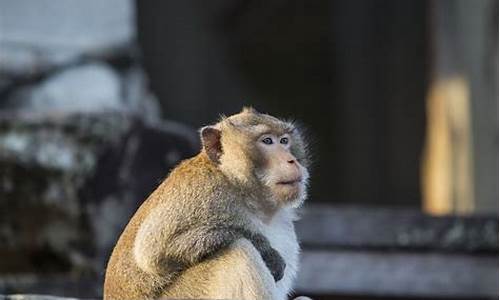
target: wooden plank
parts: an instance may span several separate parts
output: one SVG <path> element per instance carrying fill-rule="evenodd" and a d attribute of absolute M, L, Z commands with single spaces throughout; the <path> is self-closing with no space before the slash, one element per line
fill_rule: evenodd
<path fill-rule="evenodd" d="M 498 257 L 460 255 L 454 254 L 383 252 L 321 251 L 306 251 L 302 254 L 301 267 L 295 289 L 298 295 L 316 294 L 335 295 L 349 294 L 354 295 L 421 297 L 451 297 L 462 298 L 469 297 L 476 298 L 498 296 Z"/>

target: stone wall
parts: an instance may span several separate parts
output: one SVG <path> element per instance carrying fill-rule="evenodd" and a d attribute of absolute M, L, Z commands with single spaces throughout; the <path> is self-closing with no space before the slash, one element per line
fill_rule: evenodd
<path fill-rule="evenodd" d="M 149 91 L 147 78 L 141 66 L 135 40 L 135 10 L 133 0 L 87 1 L 50 0 L 32 1 L 26 0 L 8 1 L 0 0 L 0 246 L 0 294 L 35 293 L 84 297 L 97 297 L 101 295 L 103 270 L 111 249 L 129 217 L 175 164 L 180 160 L 194 154 L 199 147 L 195 130 L 186 126 L 162 119 L 157 99 Z"/>

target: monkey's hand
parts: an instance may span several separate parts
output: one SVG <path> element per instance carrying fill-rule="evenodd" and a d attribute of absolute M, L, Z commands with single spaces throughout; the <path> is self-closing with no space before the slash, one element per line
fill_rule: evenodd
<path fill-rule="evenodd" d="M 254 246 L 260 253 L 263 260 L 270 271 L 276 282 L 277 282 L 283 278 L 286 264 L 280 253 L 271 246 L 267 238 L 260 234 L 256 233 L 252 233 L 247 231 L 244 236 L 251 241 Z"/>
<path fill-rule="evenodd" d="M 275 282 L 277 282 L 283 278 L 285 269 L 286 268 L 286 264 L 284 260 L 277 250 L 273 249 L 275 248 L 270 248 L 265 252 L 261 252 L 261 255 L 266 265 L 274 278 Z"/>

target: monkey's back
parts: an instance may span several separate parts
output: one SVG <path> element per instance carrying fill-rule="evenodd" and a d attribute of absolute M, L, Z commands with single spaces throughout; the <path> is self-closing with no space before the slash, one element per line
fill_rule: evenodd
<path fill-rule="evenodd" d="M 147 212 L 154 208 L 158 203 L 154 197 L 156 190 L 138 209 L 129 222 L 120 236 L 113 250 L 107 265 L 104 286 L 104 299 L 140 299 L 152 297 L 156 294 L 156 289 L 162 285 L 162 279 L 157 276 L 144 272 L 136 265 L 133 253 L 133 248 L 136 235 L 140 225 L 147 216 Z"/>
<path fill-rule="evenodd" d="M 208 214 L 207 210 L 215 209 L 220 210 L 231 210 L 229 203 L 222 201 L 207 200 L 199 195 L 200 191 L 211 194 L 213 199 L 228 199 L 227 195 L 221 195 L 222 191 L 228 192 L 228 186 L 218 186 L 218 182 L 226 182 L 216 179 L 223 174 L 207 159 L 203 152 L 196 156 L 180 163 L 146 200 L 142 204 L 126 226 L 114 248 L 107 266 L 104 285 L 104 299 L 139 299 L 159 297 L 167 284 L 171 282 L 174 278 L 167 278 L 144 272 L 137 265 L 134 258 L 133 248 L 137 233 L 141 225 L 151 212 L 160 205 L 164 205 L 177 212 L 170 220 L 165 220 L 166 223 L 173 224 L 180 228 L 187 226 L 191 223 L 213 222 L 214 215 Z M 230 217 L 230 212 L 217 217 L 219 218 Z M 198 201 L 188 201 L 193 198 L 202 200 Z M 186 216 L 192 217 L 186 220 Z"/>

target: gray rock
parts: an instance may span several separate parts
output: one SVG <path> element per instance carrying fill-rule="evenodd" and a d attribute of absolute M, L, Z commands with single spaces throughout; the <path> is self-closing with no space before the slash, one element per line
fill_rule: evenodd
<path fill-rule="evenodd" d="M 12 85 L 13 81 L 11 78 L 5 76 L 1 76 L 0 74 L 0 93 L 4 92 L 4 91 Z"/>
<path fill-rule="evenodd" d="M 105 64 L 101 63 L 90 63 L 64 70 L 49 77 L 43 81 L 38 85 L 25 87 L 20 89 L 13 94 L 7 102 L 12 108 L 21 109 L 28 109 L 33 112 L 94 112 L 110 110 L 118 110 L 122 109 L 121 81 L 119 75 L 111 68 Z"/>
<path fill-rule="evenodd" d="M 93 113 L 110 111 L 130 113 L 138 116 L 144 120 L 152 123 L 159 122 L 161 118 L 160 107 L 156 98 L 148 89 L 146 75 L 140 67 L 132 66 L 119 73 L 106 63 L 100 62 L 90 62 L 85 64 L 69 67 L 43 79 L 39 83 L 17 86 L 15 90 L 8 95 L 6 100 L 0 107 L 4 109 L 37 113 Z"/>
<path fill-rule="evenodd" d="M 130 0 L 109 0 L 105 1 L 95 0 L 82 1 L 74 0 L 41 0 L 37 1 L 23 0 L 10 1 L 6 0 L 0 0 L 0 72 L 15 74 L 34 73 L 65 64 L 83 55 L 104 55 L 118 48 L 126 47 L 135 40 L 134 2 Z"/>
<path fill-rule="evenodd" d="M 89 300 L 94 299 L 102 299 L 102 279 L 92 278 L 83 278 L 75 276 L 68 276 L 68 274 L 58 274 L 60 275 L 44 274 L 43 276 L 32 274 L 24 274 L 20 275 L 0 276 L 0 300 L 4 297 L 20 296 L 27 297 L 52 297 L 51 294 L 55 297 L 76 297 Z"/>
<path fill-rule="evenodd" d="M 77 300 L 77 298 L 57 297 L 59 296 L 44 295 L 24 294 L 16 294 L 14 295 L 8 295 L 4 296 L 0 295 L 0 300 Z"/>
<path fill-rule="evenodd" d="M 140 116 L 145 120 L 149 122 L 158 122 L 161 118 L 161 108 L 157 99 L 149 90 L 147 76 L 141 67 L 135 66 L 125 71 L 122 77 L 122 81 L 123 101 L 124 105 L 129 112 L 134 113 Z"/>
<path fill-rule="evenodd" d="M 24 282 L 3 280 L 6 275 L 30 273 L 51 274 L 71 274 L 76 283 L 83 276 L 98 282 L 106 261 L 119 234 L 131 215 L 159 182 L 179 160 L 194 154 L 198 148 L 195 142 L 197 132 L 176 123 L 164 122 L 152 125 L 130 114 L 119 113 L 46 115 L 42 114 L 10 113 L 0 115 L 0 211 L 7 212 L 0 219 L 0 258 L 0 294 L 33 292 L 63 295 L 63 286 L 52 285 L 53 289 L 45 289 L 41 286 Z M 97 297 L 100 291 L 90 290 L 84 295 Z M 65 295 L 79 295 L 81 291 L 67 290 Z"/>

